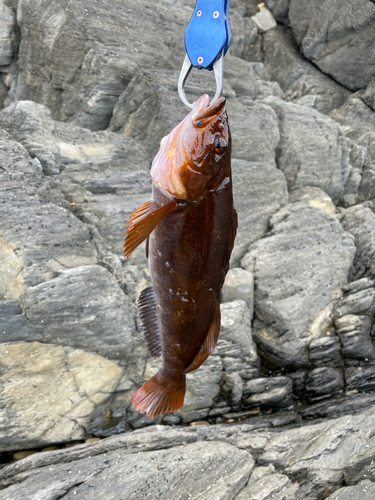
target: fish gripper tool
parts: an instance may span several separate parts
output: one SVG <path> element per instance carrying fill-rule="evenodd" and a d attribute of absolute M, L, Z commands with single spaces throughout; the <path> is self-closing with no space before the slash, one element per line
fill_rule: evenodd
<path fill-rule="evenodd" d="M 228 49 L 230 42 L 230 33 L 228 21 L 229 0 L 197 0 L 194 12 L 185 33 L 185 43 L 186 55 L 183 63 L 178 82 L 178 90 L 180 98 L 185 105 L 190 108 L 194 108 L 194 103 L 192 104 L 187 100 L 184 89 L 185 83 L 193 67 L 199 69 L 205 69 L 214 72 L 216 84 L 216 92 L 212 102 L 216 101 L 221 95 L 223 88 L 223 58 Z"/>

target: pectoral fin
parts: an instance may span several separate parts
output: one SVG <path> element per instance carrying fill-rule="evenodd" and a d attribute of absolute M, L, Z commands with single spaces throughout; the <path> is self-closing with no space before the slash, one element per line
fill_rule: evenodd
<path fill-rule="evenodd" d="M 178 208 L 178 201 L 173 201 L 163 206 L 157 205 L 155 202 L 151 201 L 145 203 L 139 208 L 132 213 L 127 222 L 126 225 L 130 224 L 125 233 L 125 237 L 124 252 L 127 259 L 131 254 L 150 234 L 164 217 L 169 213 Z"/>
<path fill-rule="evenodd" d="M 205 340 L 200 350 L 197 355 L 192 362 L 187 368 L 184 373 L 189 373 L 199 368 L 208 357 L 213 351 L 215 347 L 218 340 L 220 329 L 220 322 L 221 318 L 219 301 L 216 301 L 214 314 L 213 317 L 212 322 Z"/>

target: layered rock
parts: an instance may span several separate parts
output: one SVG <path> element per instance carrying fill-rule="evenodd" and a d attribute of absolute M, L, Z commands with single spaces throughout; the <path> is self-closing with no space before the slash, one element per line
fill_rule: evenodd
<path fill-rule="evenodd" d="M 327 327 L 324 320 L 331 303 L 335 300 L 336 289 L 346 284 L 354 255 L 355 249 L 353 238 L 349 233 L 345 233 L 336 219 L 320 210 L 301 203 L 295 203 L 284 208 L 271 218 L 272 231 L 269 236 L 252 245 L 249 252 L 242 260 L 242 265 L 254 274 L 256 284 L 255 293 L 255 312 L 254 335 L 263 358 L 272 368 L 281 367 L 295 368 L 309 366 L 307 347 L 313 338 L 321 337 Z"/>

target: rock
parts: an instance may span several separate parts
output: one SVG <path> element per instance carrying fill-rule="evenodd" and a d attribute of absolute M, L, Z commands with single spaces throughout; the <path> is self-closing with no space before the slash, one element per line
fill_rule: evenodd
<path fill-rule="evenodd" d="M 15 18 L 14 14 L 10 8 L 1 0 L 0 3 L 0 66 L 6 66 L 11 64 L 14 53 L 15 47 L 15 34 L 14 30 L 15 26 Z"/>
<path fill-rule="evenodd" d="M 350 95 L 349 91 L 321 72 L 311 63 L 302 56 L 290 30 L 278 24 L 276 28 L 265 33 L 263 47 L 264 57 L 263 61 L 272 79 L 278 82 L 281 88 L 285 92 L 287 100 L 311 107 L 322 113 L 327 113 L 343 104 Z M 285 15 L 288 0 L 276 0 L 278 4 L 284 5 L 283 10 Z M 268 1 L 267 5 L 272 9 Z"/>
<path fill-rule="evenodd" d="M 349 366 L 345 371 L 345 376 L 346 384 L 348 389 L 370 390 L 375 387 L 375 363 L 365 363 L 359 366 Z"/>
<path fill-rule="evenodd" d="M 204 419 L 208 416 L 210 408 L 212 407 L 220 392 L 220 382 L 222 374 L 222 362 L 219 356 L 211 355 L 201 367 L 193 373 L 187 376 L 187 385 L 183 408 L 174 413 L 181 418 L 184 423 L 196 420 Z"/>
<path fill-rule="evenodd" d="M 375 290 L 373 286 L 366 288 L 352 291 L 338 301 L 335 308 L 334 315 L 334 319 L 341 318 L 346 315 L 359 314 L 363 314 L 367 315 L 371 317 L 375 311 Z"/>
<path fill-rule="evenodd" d="M 292 192 L 289 197 L 289 203 L 302 202 L 306 203 L 313 207 L 318 208 L 322 210 L 326 213 L 332 215 L 336 215 L 336 210 L 335 206 L 332 202 L 331 198 L 321 189 L 316 187 L 312 187 L 307 187 L 301 188 Z"/>
<path fill-rule="evenodd" d="M 327 367 L 319 367 L 309 372 L 305 383 L 306 395 L 311 398 L 333 394 L 343 389 L 344 385 L 342 371 L 338 369 Z"/>
<path fill-rule="evenodd" d="M 263 101 L 273 107 L 278 116 L 280 127 L 280 140 L 277 151 L 277 165 L 284 172 L 288 185 L 288 190 L 295 190 L 302 187 L 309 186 L 319 187 L 329 195 L 334 203 L 338 202 L 341 197 L 350 172 L 349 163 L 349 151 L 348 142 L 341 128 L 331 119 L 314 110 L 305 107 L 292 104 L 270 96 Z"/>
<path fill-rule="evenodd" d="M 93 4 L 90 0 L 72 5 L 67 9 L 57 1 L 44 0 L 36 6 L 33 1 L 27 0 L 18 6 L 17 18 L 21 39 L 18 64 L 21 70 L 11 92 L 14 100 L 32 99 L 47 106 L 51 110 L 54 120 L 73 121 L 78 125 L 95 130 L 105 129 L 109 124 L 113 109 L 119 97 L 136 73 L 146 68 L 180 69 L 184 53 L 182 34 L 188 24 L 191 13 L 191 9 L 175 7 L 161 1 L 156 11 L 152 2 L 140 5 L 128 1 L 113 4 L 109 10 L 107 3 L 102 0 Z M 166 40 L 165 32 L 169 33 Z"/>
<path fill-rule="evenodd" d="M 243 389 L 244 399 L 245 403 L 252 406 L 259 406 L 265 408 L 275 407 L 279 408 L 291 406 L 292 401 L 291 397 L 292 393 L 292 382 L 290 378 L 286 377 L 272 377 L 268 378 L 260 378 L 247 381 Z"/>
<path fill-rule="evenodd" d="M 363 276 L 375 277 L 375 215 L 370 208 L 363 205 L 358 205 L 348 208 L 340 217 L 340 221 L 346 231 L 352 234 L 355 237 L 356 251 L 354 262 L 354 277 L 359 278 Z"/>
<path fill-rule="evenodd" d="M 122 375 L 122 370 L 117 364 L 98 355 L 73 348 L 35 342 L 13 342 L 1 344 L 0 349 L 1 364 L 3 368 L 1 379 L 2 392 L 1 415 L 3 432 L 0 437 L 0 451 L 14 450 L 15 448 L 39 446 L 74 439 L 83 439 L 87 433 L 86 429 L 90 421 L 90 415 L 95 406 L 106 400 L 115 389 Z"/>
<path fill-rule="evenodd" d="M 128 354 L 134 350 L 138 342 L 134 336 L 135 326 L 129 312 L 127 297 L 119 287 L 115 279 L 107 270 L 100 266 L 85 266 L 63 271 L 56 278 L 44 282 L 32 288 L 26 290 L 22 300 L 22 304 L 30 325 L 34 330 L 41 333 L 44 341 L 50 343 L 60 343 L 89 350 L 110 358 L 126 361 L 132 356 Z M 48 316 L 44 313 L 48 309 Z"/>
<path fill-rule="evenodd" d="M 270 500 L 273 498 L 287 499 L 285 498 L 297 498 L 297 495 L 299 488 L 298 484 L 292 483 L 288 476 L 276 472 L 270 473 L 262 473 L 262 476 L 258 471 L 261 469 L 269 469 L 265 467 L 258 467 L 253 471 L 248 484 L 239 494 L 236 498 L 236 500 Z"/>
<path fill-rule="evenodd" d="M 281 98 L 285 98 L 284 93 L 276 81 L 272 81 L 268 72 L 262 62 L 253 62 L 254 58 L 250 58 L 245 62 L 246 54 L 243 58 L 226 56 L 224 67 L 224 81 L 228 83 L 235 93 L 235 97 L 250 97 L 255 100 L 264 98 L 271 95 Z M 252 20 L 246 19 L 243 21 L 252 24 Z M 249 33 L 249 27 L 245 30 Z"/>
<path fill-rule="evenodd" d="M 40 340 L 43 336 L 40 334 L 36 334 L 30 327 L 26 318 L 21 309 L 17 300 L 6 301 L 0 300 L 0 343 L 12 341 L 30 341 L 31 339 Z"/>
<path fill-rule="evenodd" d="M 288 14 L 294 36 L 304 55 L 320 68 L 323 72 L 331 75 L 336 80 L 351 90 L 365 88 L 374 76 L 372 66 L 375 60 L 370 47 L 374 37 L 372 24 L 375 14 L 375 5 L 365 0 L 350 0 L 344 6 L 335 4 L 327 0 L 321 1 L 317 0 L 305 1 L 291 0 Z M 352 9 L 355 9 L 356 14 L 354 17 Z"/>
<path fill-rule="evenodd" d="M 221 381 L 221 393 L 225 400 L 226 400 L 231 404 L 235 404 L 240 402 L 242 398 L 243 394 L 243 384 L 244 386 L 243 380 L 239 374 L 234 372 L 235 373 L 223 373 Z"/>
<path fill-rule="evenodd" d="M 336 336 L 330 335 L 328 336 L 322 337 L 312 340 L 309 345 L 309 359 L 313 366 L 316 367 L 324 366 L 331 367 L 339 367 L 343 365 L 340 349 L 341 347 L 339 338 Z"/>
<path fill-rule="evenodd" d="M 241 268 L 233 268 L 228 271 L 222 290 L 221 295 L 222 302 L 230 302 L 236 300 L 244 300 L 250 312 L 250 317 L 252 320 L 254 305 L 254 278 L 252 273 Z"/>
<path fill-rule="evenodd" d="M 341 125 L 347 136 L 356 144 L 361 147 L 366 149 L 366 157 L 365 161 L 366 165 L 372 165 L 375 161 L 375 134 L 374 130 L 375 122 L 375 112 L 365 104 L 361 97 L 361 93 L 355 93 L 346 100 L 338 109 L 334 110 L 330 113 L 330 116 Z"/>
<path fill-rule="evenodd" d="M 233 252 L 231 258 L 231 266 L 238 266 L 242 258 L 252 243 L 265 236 L 268 231 L 270 217 L 282 207 L 287 204 L 287 189 L 285 177 L 281 171 L 276 168 L 274 161 L 265 163 L 250 162 L 242 160 L 232 160 L 232 166 L 234 199 L 235 205 L 238 215 L 239 224 Z"/>
<path fill-rule="evenodd" d="M 341 488 L 327 498 L 327 500 L 373 500 L 375 493 L 375 484 L 368 480 L 365 480 L 354 486 L 345 487 Z"/>
<path fill-rule="evenodd" d="M 366 89 L 365 93 L 363 94 L 362 98 L 366 104 L 372 108 L 375 112 L 375 77 L 369 84 Z"/>
<path fill-rule="evenodd" d="M 259 362 L 256 346 L 252 338 L 251 329 L 250 314 L 245 302 L 238 300 L 232 302 L 221 304 L 221 315 L 222 313 L 220 336 L 215 350 L 221 357 L 224 371 L 228 373 L 235 372 L 239 374 L 243 379 L 251 379 L 258 374 Z"/>
<path fill-rule="evenodd" d="M 291 0 L 268 0 L 267 2 L 267 6 L 272 12 L 277 21 L 278 21 L 286 25 L 289 25 L 288 13 L 289 7 L 289 1 Z"/>
<path fill-rule="evenodd" d="M 170 450 L 153 451 L 129 456 L 125 449 L 107 453 L 105 461 L 100 456 L 80 460 L 73 464 L 60 464 L 53 467 L 54 481 L 49 487 L 48 499 L 57 494 L 67 499 L 79 498 L 84 499 L 92 498 L 92 491 L 101 499 L 119 498 L 140 498 L 151 494 L 153 499 L 178 498 L 184 499 L 213 498 L 220 500 L 232 500 L 246 483 L 254 465 L 254 461 L 248 453 L 225 443 L 194 443 Z M 30 498 L 40 494 L 44 484 L 50 482 L 50 471 L 46 470 L 25 480 L 20 484 L 11 486 L 6 490 L 8 497 L 19 498 L 26 491 Z M 192 488 L 191 479 L 193 474 L 196 479 Z M 200 473 L 205 469 L 205 474 Z"/>
<path fill-rule="evenodd" d="M 130 156 L 133 164 L 129 165 L 128 170 L 135 170 L 141 163 L 143 170 L 147 168 L 147 161 L 142 147 L 130 139 L 106 132 L 96 133 L 77 127 L 54 121 L 49 110 L 45 107 L 30 101 L 20 101 L 9 106 L 0 113 L 0 127 L 7 129 L 14 139 L 23 144 L 33 158 L 37 158 L 40 162 L 46 175 L 57 175 L 67 165 L 74 163 L 85 163 L 87 169 L 87 163 L 103 163 L 119 159 L 123 160 Z M 136 165 L 134 165 L 134 158 L 136 158 Z"/>
<path fill-rule="evenodd" d="M 303 368 L 309 365 L 307 347 L 310 341 L 326 334 L 326 321 L 330 314 L 330 303 L 335 299 L 335 289 L 346 284 L 355 249 L 352 237 L 344 232 L 336 219 L 320 210 L 301 203 L 295 203 L 282 209 L 271 218 L 271 231 L 268 237 L 252 245 L 249 252 L 242 261 L 242 266 L 254 274 L 256 286 L 255 291 L 255 311 L 254 334 L 262 360 L 273 367 Z"/>
<path fill-rule="evenodd" d="M 335 320 L 335 326 L 341 342 L 341 352 L 343 357 L 349 360 L 357 359 L 362 360 L 375 359 L 375 348 L 370 337 L 372 321 L 370 316 L 347 314 Z"/>

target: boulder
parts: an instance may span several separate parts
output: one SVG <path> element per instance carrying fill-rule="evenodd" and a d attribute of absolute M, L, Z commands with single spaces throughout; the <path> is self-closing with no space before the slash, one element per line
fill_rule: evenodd
<path fill-rule="evenodd" d="M 2 390 L 1 409 L 2 431 L 0 437 L 0 450 L 4 451 L 43 445 L 75 439 L 82 439 L 86 437 L 91 414 L 96 406 L 106 400 L 115 389 L 122 375 L 122 370 L 117 364 L 98 355 L 73 348 L 36 342 L 11 342 L 0 344 L 0 355 L 2 368 L 1 383 Z"/>
<path fill-rule="evenodd" d="M 287 181 L 289 190 L 295 190 L 302 187 L 311 186 L 320 188 L 337 204 L 341 197 L 350 172 L 349 161 L 349 143 L 342 129 L 330 118 L 312 109 L 286 102 L 270 96 L 263 101 L 274 109 L 279 119 L 280 133 L 280 141 L 277 148 L 277 165 L 283 171 Z"/>
<path fill-rule="evenodd" d="M 3 0 L 1 0 L 0 3 L 0 66 L 6 66 L 11 64 L 14 53 L 16 47 L 15 40 L 16 39 L 15 32 L 15 16 L 12 10 L 6 4 Z"/>
<path fill-rule="evenodd" d="M 329 304 L 336 299 L 335 290 L 346 284 L 351 266 L 355 250 L 352 236 L 344 232 L 336 219 L 320 210 L 301 203 L 295 203 L 282 209 L 271 218 L 271 233 L 265 238 L 253 244 L 249 251 L 242 260 L 243 267 L 253 273 L 255 278 L 255 311 L 254 334 L 262 360 L 266 362 L 272 367 L 281 367 L 296 368 L 309 366 L 307 347 L 311 340 L 325 335 L 326 329 L 325 318 L 330 317 Z"/>
<path fill-rule="evenodd" d="M 364 205 L 360 204 L 349 208 L 340 215 L 340 220 L 345 230 L 352 234 L 355 237 L 356 251 L 354 262 L 354 277 L 359 278 L 363 276 L 375 277 L 375 215 L 371 209 Z"/>
<path fill-rule="evenodd" d="M 294 36 L 304 55 L 323 71 L 348 88 L 354 90 L 365 88 L 374 76 L 373 65 L 375 61 L 371 47 L 374 40 L 373 22 L 375 15 L 375 4 L 366 0 L 350 0 L 344 4 L 332 2 L 328 0 L 290 0 L 288 16 Z"/>
<path fill-rule="evenodd" d="M 327 113 L 343 104 L 350 94 L 348 90 L 323 73 L 311 63 L 302 56 L 291 31 L 279 24 L 277 27 L 263 34 L 263 62 L 273 80 L 279 83 L 281 89 L 285 92 L 287 100 L 295 102 L 305 106 L 311 107 L 322 113 Z M 279 3 L 284 16 L 290 0 L 272 0 L 273 4 Z"/>

